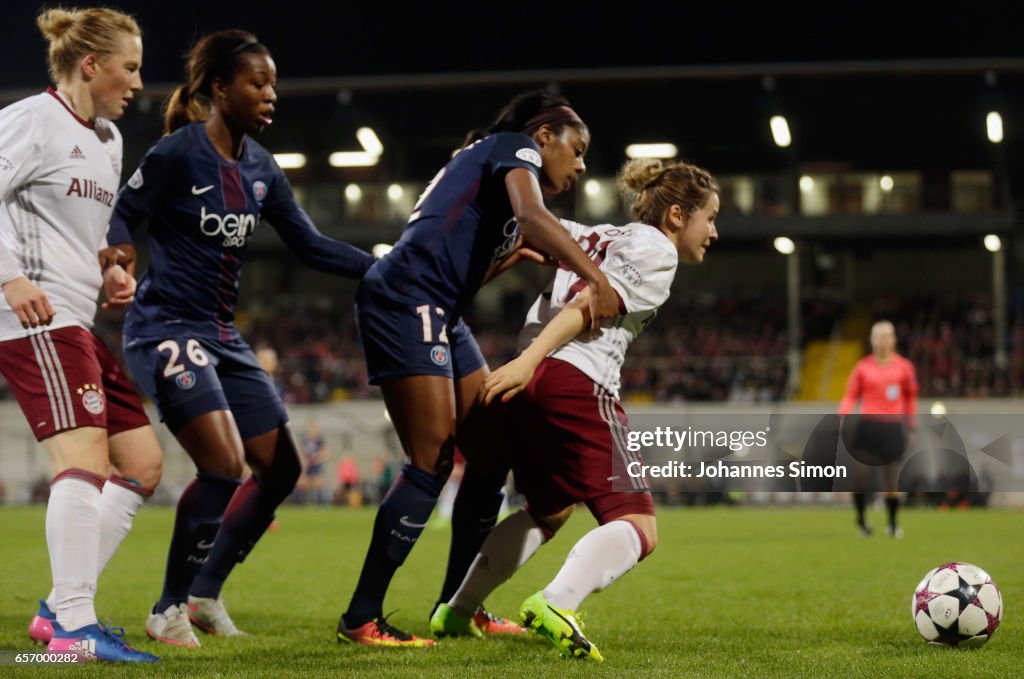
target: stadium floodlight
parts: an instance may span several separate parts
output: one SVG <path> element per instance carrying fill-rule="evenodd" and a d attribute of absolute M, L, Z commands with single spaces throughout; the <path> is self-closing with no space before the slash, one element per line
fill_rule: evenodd
<path fill-rule="evenodd" d="M 402 186 L 396 183 L 388 186 L 387 193 L 388 197 L 392 202 L 397 201 L 401 199 L 404 193 Z"/>
<path fill-rule="evenodd" d="M 375 132 L 371 127 L 361 127 L 356 132 L 357 139 L 362 146 L 364 151 L 372 155 L 379 156 L 383 154 L 383 146 Z"/>
<path fill-rule="evenodd" d="M 794 253 L 796 248 L 794 241 L 787 237 L 781 236 L 783 237 L 776 237 L 773 241 L 773 245 L 778 252 L 784 255 L 790 255 Z"/>
<path fill-rule="evenodd" d="M 589 197 L 595 197 L 600 194 L 601 190 L 600 184 L 597 180 L 591 179 L 585 182 L 584 187 L 585 194 Z"/>
<path fill-rule="evenodd" d="M 283 169 L 298 169 L 306 166 L 307 160 L 306 154 L 301 153 L 275 153 L 273 156 L 278 165 Z"/>
<path fill-rule="evenodd" d="M 799 187 L 802 192 L 806 193 L 812 191 L 814 187 L 814 182 L 813 178 L 807 175 L 802 175 L 799 180 Z"/>
<path fill-rule="evenodd" d="M 1004 137 L 1003 122 L 1000 112 L 992 111 L 987 114 L 986 119 L 987 136 L 991 143 L 1001 143 Z"/>
<path fill-rule="evenodd" d="M 678 149 L 673 143 L 637 143 L 626 146 L 626 156 L 633 159 L 642 158 L 675 158 L 678 154 Z"/>
<path fill-rule="evenodd" d="M 372 247 L 371 251 L 374 257 L 378 258 L 378 259 L 382 258 L 392 251 L 394 245 L 385 243 L 378 243 Z"/>
<path fill-rule="evenodd" d="M 350 202 L 358 202 L 362 196 L 362 190 L 358 184 L 353 183 L 347 185 L 345 188 L 344 193 L 346 200 Z"/>
<path fill-rule="evenodd" d="M 329 164 L 333 167 L 339 168 L 352 167 L 371 167 L 377 165 L 380 157 L 366 152 L 332 152 L 329 157 Z"/>
<path fill-rule="evenodd" d="M 329 157 L 329 164 L 333 167 L 341 168 L 348 167 L 369 167 L 377 165 L 384 149 L 378 137 L 372 128 L 366 127 L 361 127 L 356 132 L 357 139 L 362 147 L 362 151 L 338 152 L 331 153 Z"/>
<path fill-rule="evenodd" d="M 783 116 L 777 115 L 770 118 L 770 126 L 773 138 L 776 145 L 783 148 L 790 146 L 792 139 L 787 119 Z"/>
<path fill-rule="evenodd" d="M 894 180 L 890 175 L 885 175 L 880 178 L 879 183 L 880 187 L 883 192 L 887 193 L 892 191 L 894 187 Z"/>
<path fill-rule="evenodd" d="M 987 234 L 983 240 L 984 246 L 986 250 L 992 253 L 1000 252 L 1002 245 L 1001 238 L 995 234 Z"/>

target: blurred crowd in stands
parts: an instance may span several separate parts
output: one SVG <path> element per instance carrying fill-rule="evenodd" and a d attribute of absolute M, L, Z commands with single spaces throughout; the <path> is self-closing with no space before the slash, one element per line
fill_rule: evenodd
<path fill-rule="evenodd" d="M 630 349 L 622 374 L 622 396 L 625 400 L 654 402 L 695 401 L 754 403 L 784 400 L 788 393 L 786 300 L 753 296 L 703 294 L 671 300 Z M 886 296 L 876 300 L 871 309 L 873 317 L 891 319 L 896 325 L 900 351 L 916 365 L 922 397 L 1004 397 L 1024 395 L 1024 292 L 1012 298 L 1008 307 L 1006 363 L 998 366 L 995 355 L 995 327 L 990 296 L 981 292 L 956 296 Z M 367 384 L 365 367 L 351 310 L 347 305 L 333 311 L 305 307 L 297 301 L 286 308 L 252 310 L 239 314 L 238 325 L 269 371 L 288 404 L 379 397 L 379 390 Z M 482 350 L 492 368 L 514 357 L 521 314 L 507 314 L 499 324 L 469 320 Z M 844 303 L 825 294 L 806 298 L 801 307 L 802 344 L 815 339 L 827 339 L 847 311 Z M 120 317 L 101 314 L 96 330 L 113 350 L 120 351 Z M 0 398 L 10 398 L 10 393 L 0 381 Z"/>

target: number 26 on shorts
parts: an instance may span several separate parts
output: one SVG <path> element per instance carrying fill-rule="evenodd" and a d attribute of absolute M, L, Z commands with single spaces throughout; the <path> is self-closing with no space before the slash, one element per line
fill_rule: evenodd
<path fill-rule="evenodd" d="M 187 366 L 178 362 L 181 352 L 181 347 L 178 341 L 169 339 L 160 343 L 157 348 L 160 353 L 169 352 L 169 359 L 163 371 L 163 377 L 169 378 L 185 371 Z M 185 344 L 185 353 L 189 360 L 197 367 L 204 367 L 210 363 L 209 357 L 203 350 L 197 340 L 189 338 Z"/>

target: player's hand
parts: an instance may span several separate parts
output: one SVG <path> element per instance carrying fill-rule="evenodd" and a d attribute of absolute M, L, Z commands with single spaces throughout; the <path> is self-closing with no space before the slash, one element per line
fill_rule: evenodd
<path fill-rule="evenodd" d="M 129 243 L 122 243 L 102 249 L 98 252 L 101 270 L 105 272 L 112 266 L 119 265 L 123 267 L 131 277 L 135 277 L 136 257 L 136 251 L 133 245 Z"/>
<path fill-rule="evenodd" d="M 615 318 L 619 315 L 620 302 L 618 294 L 611 286 L 606 277 L 602 275 L 599 280 L 589 285 L 591 292 L 589 303 L 589 307 L 592 330 L 598 330 L 603 320 Z"/>
<path fill-rule="evenodd" d="M 529 383 L 533 376 L 535 369 L 521 358 L 517 358 L 502 366 L 487 376 L 482 387 L 482 398 L 485 405 L 490 405 L 494 399 L 500 396 L 503 403 L 507 402 L 525 388 Z"/>
<path fill-rule="evenodd" d="M 23 276 L 4 284 L 2 288 L 5 297 L 11 308 L 16 314 L 23 327 L 27 329 L 48 325 L 52 322 L 55 312 L 51 305 L 45 292 Z"/>
<path fill-rule="evenodd" d="M 517 249 L 513 256 L 518 255 L 521 261 L 528 261 L 549 266 L 558 266 L 559 262 L 542 251 L 529 246 L 525 244 Z"/>
<path fill-rule="evenodd" d="M 114 265 L 104 271 L 103 289 L 108 301 L 100 305 L 104 309 L 118 309 L 125 308 L 133 300 L 136 287 L 136 282 L 133 276 L 120 266 Z"/>

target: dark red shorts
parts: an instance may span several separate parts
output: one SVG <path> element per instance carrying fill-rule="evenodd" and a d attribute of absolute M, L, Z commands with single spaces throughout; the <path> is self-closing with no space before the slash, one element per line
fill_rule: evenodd
<path fill-rule="evenodd" d="M 0 342 L 0 371 L 18 402 L 36 439 L 42 440 L 62 431 L 85 427 L 102 427 L 111 435 L 148 425 L 149 421 L 136 390 L 109 350 L 97 336 L 82 327 L 72 326 L 38 333 L 27 337 Z"/>
<path fill-rule="evenodd" d="M 530 514 L 540 517 L 552 515 L 582 501 L 602 524 L 628 514 L 654 515 L 654 504 L 645 480 L 627 475 L 628 462 L 641 461 L 639 454 L 626 450 L 627 417 L 619 402 L 574 366 L 564 361 L 548 358 L 541 363 L 527 388 L 509 402 L 489 409 L 491 438 L 513 468 L 517 489 L 528 499 Z"/>

